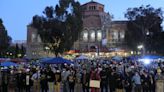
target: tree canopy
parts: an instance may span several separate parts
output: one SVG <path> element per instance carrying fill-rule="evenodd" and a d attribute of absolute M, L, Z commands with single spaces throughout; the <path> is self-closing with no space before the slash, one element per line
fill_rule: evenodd
<path fill-rule="evenodd" d="M 152 7 L 149 5 L 144 6 L 142 5 L 143 6 L 132 8 L 128 8 L 126 13 L 125 16 L 128 20 L 129 20 L 127 25 L 128 31 L 126 31 L 125 38 L 128 46 L 133 50 L 137 50 L 137 46 L 143 44 L 147 52 L 152 50 L 156 51 L 156 48 L 159 43 L 160 39 L 159 41 L 160 36 L 159 36 L 162 31 L 162 26 L 161 26 L 163 19 L 163 10 L 162 12 L 161 8 L 156 9 Z"/>
<path fill-rule="evenodd" d="M 0 55 L 2 56 L 6 49 L 10 46 L 11 38 L 12 37 L 8 36 L 7 29 L 6 31 L 4 24 L 3 26 L 3 22 L 1 18 L 0 19 L 0 53 L 1 51 Z"/>
<path fill-rule="evenodd" d="M 67 51 L 71 49 L 74 43 L 78 38 L 78 36 L 80 33 L 82 29 L 82 20 L 80 4 L 78 1 L 72 0 L 59 0 L 59 5 L 58 3 L 55 7 L 51 6 L 47 6 L 43 12 L 44 15 L 42 16 L 34 15 L 33 18 L 31 25 L 32 26 L 38 29 L 38 34 L 40 35 L 41 39 L 44 44 L 44 46 L 48 46 L 53 53 L 54 51 L 55 55 L 57 55 L 62 52 Z"/>

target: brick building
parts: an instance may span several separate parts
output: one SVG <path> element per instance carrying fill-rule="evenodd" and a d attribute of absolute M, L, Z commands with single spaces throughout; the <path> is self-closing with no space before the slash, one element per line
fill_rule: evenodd
<path fill-rule="evenodd" d="M 104 5 L 97 2 L 91 1 L 87 3 L 86 3 L 81 6 L 82 8 L 82 14 L 83 26 L 83 30 L 81 34 L 79 35 L 79 39 L 74 44 L 73 49 L 80 50 L 80 52 L 88 52 L 92 51 L 95 52 L 96 48 L 95 50 L 91 48 L 94 47 L 99 48 L 99 51 L 102 52 L 107 52 L 111 50 L 109 49 L 116 49 L 125 50 L 126 48 L 125 41 L 124 43 L 125 33 L 126 29 L 127 31 L 126 25 L 126 21 L 112 21 L 112 18 L 110 14 L 105 12 L 104 11 Z M 43 44 L 41 41 L 36 29 L 31 27 L 32 26 L 28 26 L 27 29 L 28 29 L 27 36 L 27 57 L 31 57 L 29 58 L 36 57 L 49 56 L 54 55 L 50 53 L 48 55 L 47 52 L 44 51 Z"/>
<path fill-rule="evenodd" d="M 93 52 L 97 51 L 91 48 L 94 47 L 99 48 L 99 51 L 102 52 L 108 52 L 111 50 L 117 49 L 118 50 L 126 50 L 126 47 L 124 39 L 125 37 L 125 32 L 127 29 L 126 25 L 127 21 L 112 21 L 112 18 L 110 14 L 105 12 L 104 11 L 104 5 L 97 2 L 91 1 L 87 3 L 82 5 L 83 24 L 83 30 L 80 36 L 78 41 L 75 43 L 74 48 L 76 49 L 80 49 L 82 53 L 83 52 Z M 103 41 L 107 41 L 105 43 L 105 45 L 103 45 Z"/>

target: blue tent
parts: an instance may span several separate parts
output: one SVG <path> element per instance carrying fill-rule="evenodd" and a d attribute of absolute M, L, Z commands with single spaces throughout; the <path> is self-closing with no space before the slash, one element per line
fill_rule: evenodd
<path fill-rule="evenodd" d="M 123 59 L 123 58 L 119 56 L 115 56 L 111 58 L 113 59 L 111 60 L 120 61 Z"/>
<path fill-rule="evenodd" d="M 155 55 L 144 55 L 146 56 L 142 56 L 141 59 L 157 59 L 161 58 L 161 56 Z"/>
<path fill-rule="evenodd" d="M 126 58 L 126 59 L 131 60 L 136 60 L 140 57 L 138 56 L 129 56 L 127 57 Z"/>
<path fill-rule="evenodd" d="M 6 62 L 1 63 L 1 66 L 7 67 L 12 66 L 18 66 L 18 64 L 8 61 L 4 61 Z"/>
<path fill-rule="evenodd" d="M 73 62 L 69 60 L 65 59 L 61 57 L 56 57 L 54 58 L 45 58 L 41 59 L 41 63 L 48 64 L 62 64 L 66 63 L 69 64 L 73 64 Z"/>

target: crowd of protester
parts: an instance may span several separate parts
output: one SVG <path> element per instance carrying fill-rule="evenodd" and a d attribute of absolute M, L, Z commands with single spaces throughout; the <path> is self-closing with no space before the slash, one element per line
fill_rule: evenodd
<path fill-rule="evenodd" d="M 156 92 L 156 82 L 159 80 L 164 80 L 164 62 L 153 62 L 149 64 L 145 65 L 145 64 L 137 61 L 129 60 L 124 60 L 117 62 L 110 60 L 96 59 L 98 60 L 77 60 L 73 62 L 75 63 L 70 65 L 66 64 L 62 64 L 56 65 L 57 64 L 49 65 L 34 65 L 26 64 L 21 67 L 5 67 L 1 69 L 0 78 L 0 92 Z M 100 81 L 100 88 L 96 88 L 90 87 L 90 80 L 96 80 Z"/>

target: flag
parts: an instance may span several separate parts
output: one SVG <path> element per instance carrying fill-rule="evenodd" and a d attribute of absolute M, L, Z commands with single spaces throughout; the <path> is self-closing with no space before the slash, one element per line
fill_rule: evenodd
<path fill-rule="evenodd" d="M 106 46 L 107 44 L 107 39 L 105 38 L 103 39 L 102 40 L 102 46 Z"/>

